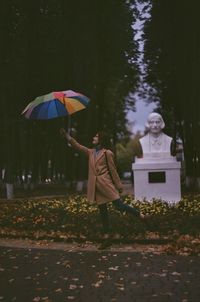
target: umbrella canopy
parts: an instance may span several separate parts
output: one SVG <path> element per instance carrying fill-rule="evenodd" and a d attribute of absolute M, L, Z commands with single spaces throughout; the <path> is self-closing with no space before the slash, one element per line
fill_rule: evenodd
<path fill-rule="evenodd" d="M 54 92 L 38 97 L 33 101 L 26 106 L 22 113 L 26 118 L 31 119 L 40 119 L 42 120 L 55 118 L 70 115 L 78 111 L 85 109 L 89 103 L 89 98 L 80 93 L 70 90 L 65 90 L 67 91 Z"/>

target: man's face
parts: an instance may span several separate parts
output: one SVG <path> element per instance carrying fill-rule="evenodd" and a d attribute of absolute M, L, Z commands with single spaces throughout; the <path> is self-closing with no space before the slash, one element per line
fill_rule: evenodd
<path fill-rule="evenodd" d="M 93 138 L 92 143 L 92 144 L 96 146 L 97 145 L 99 144 L 99 137 L 97 133 Z"/>
<path fill-rule="evenodd" d="M 149 122 L 149 131 L 154 134 L 157 134 L 161 132 L 162 131 L 161 124 L 162 126 L 162 121 L 157 117 L 152 118 Z"/>

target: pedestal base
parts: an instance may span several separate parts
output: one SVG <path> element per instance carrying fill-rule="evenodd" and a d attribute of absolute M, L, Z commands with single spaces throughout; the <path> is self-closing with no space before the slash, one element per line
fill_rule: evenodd
<path fill-rule="evenodd" d="M 180 172 L 181 167 L 180 162 L 172 161 L 156 162 L 150 162 L 144 161 L 144 163 L 142 159 L 132 165 L 134 176 L 134 189 L 135 199 L 142 201 L 143 199 L 150 201 L 155 198 L 160 199 L 169 203 L 174 203 L 180 201 L 181 197 Z"/>

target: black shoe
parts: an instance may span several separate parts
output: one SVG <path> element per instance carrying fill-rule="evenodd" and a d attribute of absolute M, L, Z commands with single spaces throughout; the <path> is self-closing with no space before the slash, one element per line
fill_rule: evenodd
<path fill-rule="evenodd" d="M 109 248 L 112 244 L 110 240 L 108 239 L 107 239 L 103 241 L 98 248 L 98 250 L 104 250 Z"/>

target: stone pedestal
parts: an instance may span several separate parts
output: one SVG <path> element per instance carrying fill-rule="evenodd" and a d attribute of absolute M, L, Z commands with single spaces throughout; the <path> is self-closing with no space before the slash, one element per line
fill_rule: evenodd
<path fill-rule="evenodd" d="M 181 198 L 180 173 L 180 169 L 181 167 L 180 162 L 177 162 L 175 157 L 170 156 L 164 153 L 156 153 L 148 156 L 146 153 L 145 158 L 136 158 L 136 162 L 132 165 L 134 176 L 134 189 L 135 199 L 140 200 L 146 200 L 151 201 L 153 198 L 160 199 L 169 203 L 179 202 Z"/>

